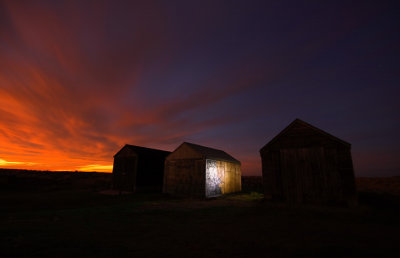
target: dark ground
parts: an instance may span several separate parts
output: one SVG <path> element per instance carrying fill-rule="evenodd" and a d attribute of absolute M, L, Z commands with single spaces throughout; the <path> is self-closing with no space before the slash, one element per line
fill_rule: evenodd
<path fill-rule="evenodd" d="M 124 195 L 109 195 L 102 191 L 110 188 L 111 175 L 102 173 L 32 172 L 0 170 L 0 257 L 192 257 L 395 257 L 400 252 L 399 239 L 400 225 L 399 220 L 400 210 L 399 177 L 387 178 L 357 178 L 360 205 L 355 208 L 325 207 L 292 207 L 264 200 L 261 192 L 261 179 L 256 177 L 244 177 L 243 184 L 244 192 L 210 200 L 179 199 L 161 195 L 140 193 Z"/>

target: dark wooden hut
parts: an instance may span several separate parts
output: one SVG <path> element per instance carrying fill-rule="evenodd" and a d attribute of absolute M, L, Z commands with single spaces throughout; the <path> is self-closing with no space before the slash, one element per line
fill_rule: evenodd
<path fill-rule="evenodd" d="M 163 192 L 175 195 L 191 196 L 198 197 L 215 197 L 224 194 L 234 192 L 241 191 L 241 166 L 240 162 L 225 152 L 224 151 L 184 142 L 166 158 L 165 166 Z"/>
<path fill-rule="evenodd" d="M 163 176 L 164 170 L 164 163 L 166 156 L 171 152 L 137 146 L 127 144 L 119 151 L 114 155 L 113 174 L 113 190 L 136 192 L 134 191 L 162 191 Z"/>
<path fill-rule="evenodd" d="M 276 200 L 280 200 L 292 203 L 335 204 L 347 204 L 352 205 L 356 203 L 356 191 L 354 174 L 351 153 L 351 144 L 337 138 L 301 120 L 297 119 L 288 126 L 261 149 L 262 169 L 263 181 L 265 194 Z"/>

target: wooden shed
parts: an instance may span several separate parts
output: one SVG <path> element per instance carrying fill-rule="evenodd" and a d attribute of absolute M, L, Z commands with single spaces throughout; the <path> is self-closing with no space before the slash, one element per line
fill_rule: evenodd
<path fill-rule="evenodd" d="M 263 183 L 266 196 L 272 196 L 273 199 L 285 201 L 291 203 L 334 204 L 347 204 L 352 205 L 356 203 L 356 191 L 354 173 L 351 152 L 351 144 L 350 144 L 299 119 L 296 119 L 261 149 Z"/>
<path fill-rule="evenodd" d="M 134 191 L 156 191 L 161 192 L 162 188 L 164 169 L 164 163 L 166 156 L 171 152 L 132 145 L 127 144 L 119 151 L 114 155 L 113 174 L 113 190 L 136 192 Z"/>
<path fill-rule="evenodd" d="M 206 198 L 219 196 L 223 194 L 241 191 L 241 165 L 239 161 L 223 151 L 190 143 L 184 142 L 166 158 L 165 166 L 163 192 L 175 195 L 199 197 L 206 197 Z"/>

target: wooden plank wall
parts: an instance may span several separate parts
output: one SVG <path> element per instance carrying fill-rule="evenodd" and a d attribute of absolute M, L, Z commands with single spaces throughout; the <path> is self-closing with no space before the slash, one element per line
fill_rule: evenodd
<path fill-rule="evenodd" d="M 166 160 L 165 164 L 164 177 L 163 192 L 175 195 L 190 196 L 195 196 L 204 197 L 205 193 L 205 161 L 202 159 L 178 159 L 174 160 Z"/>
<path fill-rule="evenodd" d="M 113 173 L 113 188 L 114 190 L 135 192 L 136 186 L 137 163 L 137 156 L 122 156 L 114 158 Z"/>
<path fill-rule="evenodd" d="M 224 176 L 225 170 L 222 163 L 212 159 L 206 159 L 205 183 L 205 197 L 209 198 L 210 197 L 214 197 L 222 195 L 223 191 L 224 180 Z"/>
<path fill-rule="evenodd" d="M 263 154 L 262 159 L 262 173 L 263 179 L 264 193 L 266 197 L 272 197 L 275 199 L 282 199 L 282 177 L 280 171 L 280 155 L 279 151 L 268 151 Z"/>
<path fill-rule="evenodd" d="M 275 199 L 296 203 L 356 203 L 356 192 L 353 168 L 350 147 L 306 126 L 297 125 L 261 151 L 264 188 L 266 196 L 271 196 Z"/>
<path fill-rule="evenodd" d="M 355 193 L 355 185 L 351 159 L 349 150 L 339 150 L 332 148 L 315 147 L 311 148 L 281 149 L 278 155 L 277 152 L 271 152 L 263 157 L 263 178 L 265 193 L 277 199 L 284 200 L 293 203 L 345 203 L 350 202 L 354 203 L 356 198 Z"/>
<path fill-rule="evenodd" d="M 218 166 L 221 170 L 223 169 L 224 170 L 223 179 L 222 190 L 223 188 L 222 194 L 237 192 L 241 191 L 241 168 L 240 164 L 238 164 L 230 162 L 222 161 L 218 161 L 219 166 Z"/>
<path fill-rule="evenodd" d="M 241 191 L 241 169 L 240 164 L 224 161 L 206 159 L 206 197 L 211 197 L 218 196 L 224 194 L 236 192 Z"/>

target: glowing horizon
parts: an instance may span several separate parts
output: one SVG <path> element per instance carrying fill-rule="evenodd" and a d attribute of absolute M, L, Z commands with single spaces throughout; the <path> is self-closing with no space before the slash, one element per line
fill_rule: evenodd
<path fill-rule="evenodd" d="M 75 172 L 73 171 L 90 172 L 100 172 L 111 173 L 114 165 L 104 164 L 96 164 L 82 165 L 71 167 L 73 166 L 60 167 L 58 166 L 52 170 L 52 166 L 30 162 L 14 161 L 7 161 L 3 159 L 0 159 L 0 168 L 9 169 L 33 170 L 52 171 L 68 171 Z M 87 161 L 82 161 L 85 162 Z"/>

